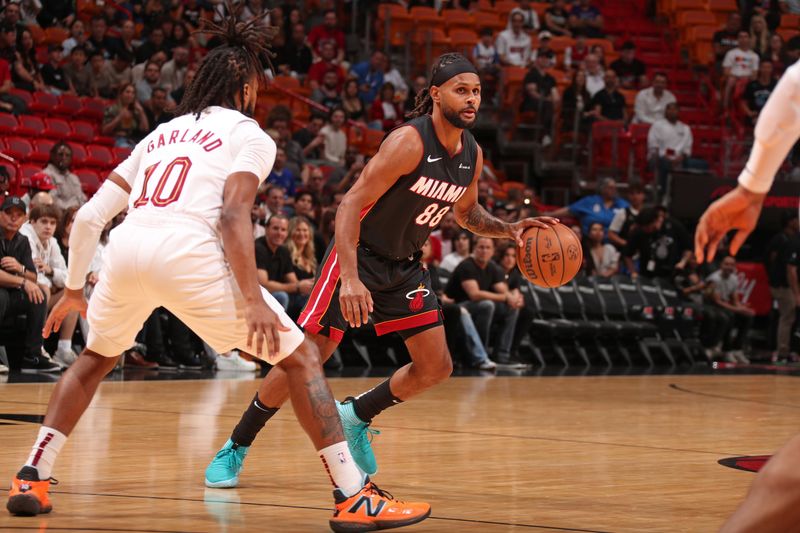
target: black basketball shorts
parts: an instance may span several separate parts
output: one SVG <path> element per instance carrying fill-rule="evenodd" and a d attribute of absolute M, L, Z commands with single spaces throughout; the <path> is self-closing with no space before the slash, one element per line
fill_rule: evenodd
<path fill-rule="evenodd" d="M 362 246 L 357 247 L 358 277 L 370 292 L 373 300 L 372 319 L 378 336 L 396 331 L 405 338 L 443 323 L 438 299 L 431 288 L 430 274 L 417 258 L 397 261 L 379 256 Z M 337 342 L 341 340 L 348 326 L 341 312 L 339 300 L 340 277 L 335 241 L 332 241 L 318 270 L 316 282 L 298 321 L 299 325 L 307 331 L 326 336 Z"/>

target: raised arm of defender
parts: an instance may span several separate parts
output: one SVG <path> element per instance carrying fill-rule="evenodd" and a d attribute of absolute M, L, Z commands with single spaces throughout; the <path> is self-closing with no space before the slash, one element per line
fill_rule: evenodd
<path fill-rule="evenodd" d="M 400 177 L 413 171 L 418 165 L 423 155 L 423 143 L 417 131 L 411 126 L 398 128 L 385 139 L 378 152 L 365 167 L 359 178 L 343 199 L 337 211 L 335 223 L 335 234 L 341 281 L 339 296 L 343 318 L 353 327 L 358 327 L 368 321 L 368 314 L 373 308 L 371 295 L 358 277 L 356 250 L 360 235 L 360 223 L 362 212 L 376 202 Z"/>
<path fill-rule="evenodd" d="M 712 204 L 700 219 L 695 236 L 695 252 L 699 262 L 713 260 L 720 242 L 730 229 L 738 230 L 730 243 L 730 253 L 735 255 L 755 227 L 759 217 L 764 199 L 772 184 L 775 176 L 791 148 L 800 136 L 800 64 L 796 63 L 787 70 L 761 112 L 755 130 L 755 141 L 748 161 L 738 180 L 739 186 Z"/>
<path fill-rule="evenodd" d="M 495 217 L 486 211 L 478 202 L 478 184 L 483 168 L 483 159 L 482 150 L 478 147 L 477 163 L 473 180 L 466 192 L 454 206 L 454 213 L 460 226 L 482 236 L 494 238 L 510 238 L 516 241 L 519 247 L 523 245 L 521 237 L 523 232 L 529 227 L 538 227 L 545 228 L 549 225 L 558 224 L 558 219 L 550 217 L 527 218 L 513 223 L 507 223 Z"/>

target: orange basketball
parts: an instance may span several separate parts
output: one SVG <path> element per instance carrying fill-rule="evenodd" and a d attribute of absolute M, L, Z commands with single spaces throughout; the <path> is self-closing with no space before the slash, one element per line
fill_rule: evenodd
<path fill-rule="evenodd" d="M 517 258 L 519 269 L 526 278 L 535 285 L 547 288 L 554 288 L 565 284 L 572 280 L 581 269 L 583 257 L 581 244 L 576 234 L 569 228 L 561 224 L 557 224 L 546 229 L 535 227 L 528 228 L 522 235 L 523 245 L 518 251 Z"/>

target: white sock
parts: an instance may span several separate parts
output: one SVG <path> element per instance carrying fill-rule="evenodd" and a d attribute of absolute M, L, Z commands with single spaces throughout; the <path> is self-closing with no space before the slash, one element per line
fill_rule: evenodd
<path fill-rule="evenodd" d="M 321 458 L 334 486 L 339 488 L 348 498 L 358 493 L 364 485 L 366 476 L 358 467 L 352 457 L 345 440 L 318 451 Z"/>
<path fill-rule="evenodd" d="M 25 465 L 38 469 L 40 481 L 50 478 L 54 463 L 61 449 L 67 440 L 67 436 L 60 432 L 52 428 L 41 426 L 38 436 L 32 448 L 31 453 Z"/>
<path fill-rule="evenodd" d="M 57 345 L 58 350 L 68 351 L 71 350 L 71 342 L 68 338 L 67 340 L 59 340 L 58 343 L 58 347 Z"/>

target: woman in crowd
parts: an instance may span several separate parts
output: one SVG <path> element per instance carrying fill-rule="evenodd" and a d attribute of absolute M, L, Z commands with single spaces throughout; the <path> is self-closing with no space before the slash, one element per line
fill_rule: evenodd
<path fill-rule="evenodd" d="M 791 60 L 786 57 L 784 46 L 784 41 L 780 34 L 774 33 L 769 40 L 769 48 L 767 52 L 761 56 L 761 61 L 771 61 L 773 65 L 773 75 L 775 79 L 780 78 Z"/>
<path fill-rule="evenodd" d="M 288 233 L 289 237 L 286 242 L 292 261 L 292 267 L 300 284 L 307 280 L 313 280 L 317 266 L 317 261 L 313 236 L 314 230 L 309 220 L 301 216 L 294 216 L 289 222 Z M 294 318 L 298 317 L 300 312 L 308 299 L 308 295 L 299 291 L 291 295 L 288 313 L 290 317 Z"/>
<path fill-rule="evenodd" d="M 136 144 L 149 130 L 149 123 L 145 112 L 142 106 L 136 99 L 136 90 L 134 85 L 129 83 L 122 86 L 116 103 L 106 110 L 103 122 L 102 131 L 103 135 L 110 135 L 116 137 L 115 146 L 120 147 L 134 148 Z"/>
<path fill-rule="evenodd" d="M 585 109 L 590 108 L 591 97 L 586 86 L 586 75 L 584 70 L 575 70 L 572 75 L 572 82 L 565 90 L 562 99 L 562 128 L 566 131 L 573 131 L 575 127 L 576 113 L 578 116 L 578 128 L 580 132 L 586 132 L 590 123 L 590 119 L 586 114 Z"/>
<path fill-rule="evenodd" d="M 753 51 L 757 54 L 762 57 L 770 51 L 770 33 L 765 18 L 760 15 L 755 15 L 751 18 L 750 25 L 750 34 L 752 41 Z"/>
<path fill-rule="evenodd" d="M 45 87 L 40 75 L 36 58 L 36 52 L 32 33 L 26 29 L 18 33 L 16 47 L 16 59 L 13 66 L 12 73 L 12 80 L 15 87 L 29 91 L 43 91 Z"/>
<path fill-rule="evenodd" d="M 349 79 L 344 84 L 341 97 L 342 101 L 342 106 L 346 113 L 349 120 L 363 122 L 366 118 L 366 113 L 365 106 L 359 95 L 358 81 L 355 79 Z"/>
<path fill-rule="evenodd" d="M 55 236 L 64 258 L 68 263 L 69 257 L 69 239 L 71 230 L 78 208 L 79 207 L 69 207 L 62 212 L 61 218 L 55 232 Z"/>
<path fill-rule="evenodd" d="M 610 277 L 616 274 L 619 270 L 619 263 L 620 253 L 614 246 L 608 243 L 604 243 L 604 228 L 601 223 L 595 222 L 590 225 L 587 235 L 584 240 L 584 254 L 586 265 L 586 274 L 604 277 Z"/>
<path fill-rule="evenodd" d="M 453 251 L 445 256 L 438 267 L 451 274 L 459 264 L 471 254 L 471 242 L 472 244 L 471 234 L 468 230 L 462 229 L 455 236 L 452 241 Z"/>
<path fill-rule="evenodd" d="M 521 342 L 527 333 L 535 315 L 535 310 L 526 305 L 521 289 L 524 280 L 517 264 L 517 247 L 515 243 L 508 241 L 499 244 L 496 259 L 504 271 L 509 290 L 515 297 L 514 303 L 520 310 L 514 330 L 514 336 L 510 348 L 509 364 L 524 364 L 519 354 L 519 349 Z"/>
<path fill-rule="evenodd" d="M 378 96 L 373 103 L 370 112 L 370 127 L 387 131 L 401 124 L 404 120 L 403 111 L 401 105 L 395 99 L 395 89 L 393 84 L 387 82 L 382 85 Z"/>
<path fill-rule="evenodd" d="M 84 45 L 87 39 L 87 36 L 85 32 L 85 28 L 82 20 L 75 18 L 72 22 L 69 28 L 69 37 L 62 42 L 63 53 L 65 57 L 69 55 L 71 51 L 75 46 Z"/>

